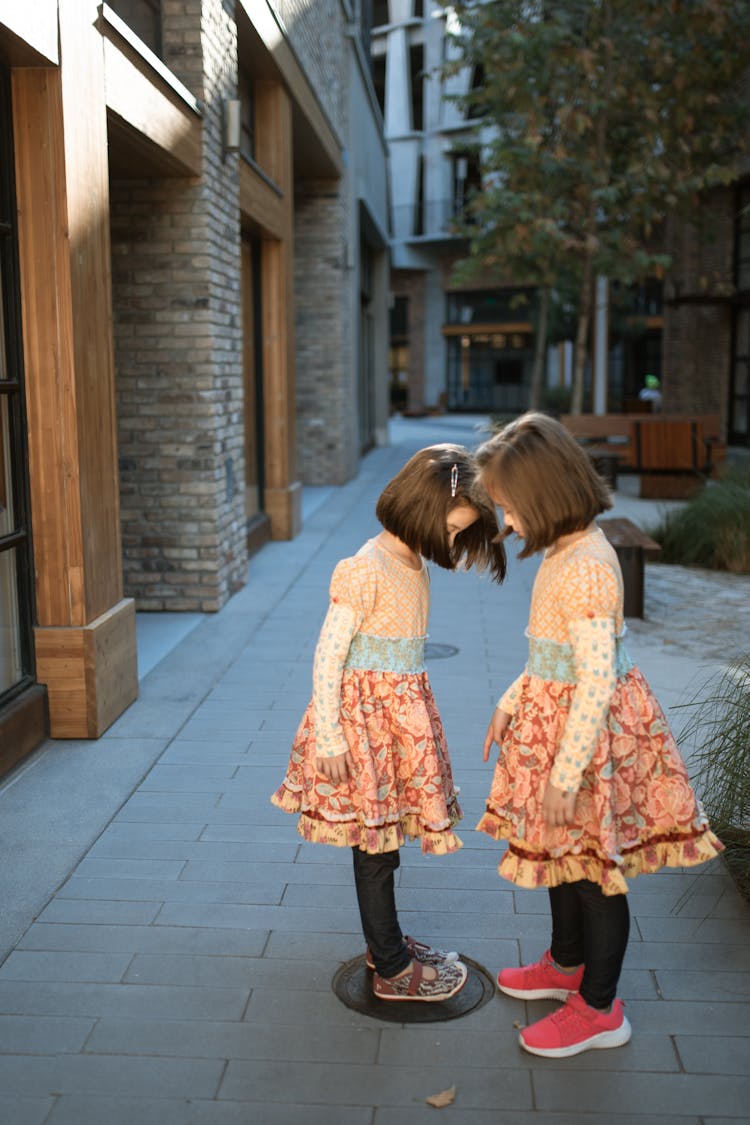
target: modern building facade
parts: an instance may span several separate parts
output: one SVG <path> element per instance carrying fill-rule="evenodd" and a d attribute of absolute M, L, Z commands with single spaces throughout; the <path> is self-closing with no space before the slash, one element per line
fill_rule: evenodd
<path fill-rule="evenodd" d="M 415 411 L 440 409 L 520 412 L 526 405 L 533 361 L 530 314 L 533 297 L 509 278 L 465 285 L 456 280 L 453 267 L 466 252 L 466 242 L 455 233 L 471 191 L 482 184 L 478 161 L 468 146 L 477 140 L 471 109 L 452 100 L 454 95 L 467 95 L 480 77 L 466 69 L 447 80 L 442 73 L 449 49 L 446 31 L 449 11 L 431 0 L 377 0 L 373 5 L 372 54 L 375 83 L 382 104 L 389 147 L 393 225 L 391 282 L 393 295 L 390 365 L 393 404 Z"/>
<path fill-rule="evenodd" d="M 465 69 L 447 80 L 442 73 L 451 48 L 448 35 L 449 9 L 432 0 L 373 0 L 372 60 L 391 153 L 391 191 L 393 216 L 391 345 L 389 361 L 393 408 L 416 410 L 471 410 L 513 414 L 528 408 L 533 356 L 534 295 L 519 277 L 507 276 L 464 285 L 456 280 L 455 263 L 466 254 L 466 244 L 454 232 L 469 192 L 481 186 L 481 170 L 468 144 L 478 139 L 469 101 L 459 106 L 452 95 L 467 96 L 482 77 Z M 728 440 L 747 445 L 750 349 L 750 179 L 732 188 L 711 193 L 702 203 L 699 223 L 672 225 L 667 236 L 674 263 L 670 277 L 625 294 L 615 293 L 603 278 L 596 281 L 586 409 L 624 411 L 635 402 L 647 372 L 662 378 L 664 410 L 720 413 Z M 563 409 L 573 367 L 572 343 L 565 340 L 549 348 L 544 406 Z"/>
<path fill-rule="evenodd" d="M 665 289 L 663 354 L 664 360 L 663 392 L 669 409 L 719 412 L 728 442 L 750 447 L 750 174 L 728 188 L 713 191 L 704 202 L 696 222 L 676 224 L 669 237 L 674 264 Z"/>
<path fill-rule="evenodd" d="M 215 611 L 248 580 L 248 555 L 265 538 L 290 539 L 301 529 L 301 483 L 341 483 L 356 473 L 362 451 L 387 438 L 388 209 L 385 141 L 355 0 L 189 0 L 7 1 L 0 6 L 0 262 L 2 266 L 2 347 L 0 351 L 0 771 L 9 767 L 45 736 L 97 738 L 137 695 L 135 609 Z"/>

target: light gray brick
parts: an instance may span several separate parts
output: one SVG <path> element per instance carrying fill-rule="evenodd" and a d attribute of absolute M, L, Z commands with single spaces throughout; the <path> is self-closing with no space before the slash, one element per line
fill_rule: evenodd
<path fill-rule="evenodd" d="M 701 1116 L 710 1113 L 719 1105 L 727 1116 L 742 1116 L 750 1102 L 750 1077 L 719 1077 L 710 1075 L 614 1073 L 610 1071 L 577 1073 L 575 1082 L 571 1083 L 569 1070 L 536 1069 L 533 1076 L 536 1105 L 540 1110 L 569 1112 L 578 1110 L 590 1113 L 601 1112 L 602 1106 L 637 1104 L 643 1117 L 650 1121 L 652 1115 L 669 1114 Z M 626 1051 L 628 1046 L 618 1049 Z"/>
<path fill-rule="evenodd" d="M 225 990 L 205 988 L 121 985 L 74 983 L 0 981 L 0 1013 L 28 1015 L 59 1015 L 69 1017 L 86 1016 L 123 1018 L 201 1019 L 218 1020 L 239 1019 L 244 1012 L 249 992 L 236 989 Z"/>
<path fill-rule="evenodd" d="M 334 1027 L 312 1035 L 309 1026 L 302 1025 L 266 1026 L 262 1024 L 170 1021 L 106 1020 L 98 1021 L 95 1032 L 87 1044 L 87 1052 L 94 1053 L 203 1058 L 272 1060 L 282 1058 L 289 1061 L 325 1062 L 334 1057 L 341 1062 L 367 1064 L 376 1062 L 379 1034 L 376 1028 L 358 1028 Z"/>
<path fill-rule="evenodd" d="M 69 1053 L 81 1050 L 95 1023 L 92 1019 L 60 1017 L 48 1017 L 12 1015 L 0 1015 L 0 1055 L 21 1055 Z M 0 1113 L 0 1120 L 7 1121 L 12 1119 L 4 1118 Z"/>
<path fill-rule="evenodd" d="M 260 1083 L 276 1090 L 279 1100 L 297 1102 L 307 1099 L 310 1103 L 392 1106 L 408 1107 L 456 1082 L 462 1089 L 461 1107 L 495 1109 L 500 1105 L 508 1109 L 532 1109 L 532 1098 L 528 1073 L 520 1069 L 472 1069 L 470 1073 L 454 1066 L 449 1074 L 444 1067 L 425 1067 L 416 1075 L 407 1067 L 381 1065 L 376 1068 L 332 1063 L 324 1064 L 298 1063 L 292 1070 L 282 1061 L 262 1063 L 230 1060 L 218 1096 L 234 1100 L 251 1100 Z"/>
<path fill-rule="evenodd" d="M 24 949 L 102 952 L 154 953 L 163 955 L 196 954 L 260 957 L 264 952 L 269 936 L 267 931 L 238 930 L 157 926 L 132 926 L 57 924 L 36 923 L 25 933 L 17 948 Z"/>
<path fill-rule="evenodd" d="M 131 960 L 130 954 L 103 953 L 44 952 L 17 950 L 12 952 L 0 968 L 0 980 L 30 981 L 89 982 L 116 982 L 121 980 Z"/>
<path fill-rule="evenodd" d="M 5 1093 L 29 1096 L 43 1091 L 56 1093 L 101 1094 L 104 1090 L 115 1096 L 125 1096 L 137 1089 L 145 1096 L 178 1097 L 212 1097 L 221 1077 L 223 1061 L 203 1059 L 155 1059 L 77 1055 L 65 1055 L 57 1058 L 46 1056 L 0 1058 L 0 1082 Z"/>

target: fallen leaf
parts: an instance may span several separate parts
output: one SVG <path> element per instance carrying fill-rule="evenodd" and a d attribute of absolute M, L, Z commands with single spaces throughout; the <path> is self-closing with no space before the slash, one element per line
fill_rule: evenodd
<path fill-rule="evenodd" d="M 425 1098 L 426 1103 L 437 1108 L 441 1108 L 450 1105 L 455 1101 L 456 1091 L 456 1087 L 454 1085 L 448 1089 L 435 1095 Z"/>

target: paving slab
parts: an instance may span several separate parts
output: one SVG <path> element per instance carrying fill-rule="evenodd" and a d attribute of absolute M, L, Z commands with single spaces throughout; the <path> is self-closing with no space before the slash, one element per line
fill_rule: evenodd
<path fill-rule="evenodd" d="M 646 876 L 631 883 L 632 934 L 620 986 L 635 1035 L 627 1047 L 559 1060 L 536 1059 L 518 1049 L 518 1027 L 555 1007 L 550 1001 L 527 1005 L 499 993 L 475 1012 L 449 1023 L 387 1023 L 347 1009 L 330 989 L 334 972 L 363 948 L 348 851 L 307 844 L 268 798 L 282 778 L 293 734 L 310 694 L 312 657 L 334 564 L 378 530 L 373 508 L 381 487 L 418 447 L 451 439 L 474 445 L 486 434 L 484 418 L 448 417 L 393 421 L 390 446 L 368 453 L 356 478 L 341 487 L 317 490 L 295 541 L 268 543 L 251 561 L 248 584 L 218 613 L 183 622 L 173 646 L 151 634 L 152 657 L 139 699 L 96 744 L 51 742 L 0 785 L 0 1123 L 29 1125 L 433 1125 L 438 1114 L 456 1125 L 728 1125 L 750 1122 L 750 912 L 721 863 Z M 503 847 L 474 832 L 492 776 L 480 750 L 492 707 L 526 660 L 525 625 L 536 560 L 519 561 L 511 548 L 509 578 L 501 591 L 484 577 L 433 570 L 428 669 L 448 737 L 463 809 L 462 850 L 447 858 L 425 857 L 413 843 L 403 848 L 396 890 L 404 931 L 472 957 L 493 976 L 499 967 L 535 958 L 550 942 L 547 895 L 513 888 L 496 874 Z M 745 578 L 647 564 L 645 619 L 629 621 L 629 645 L 677 730 L 689 699 L 750 634 L 750 586 Z M 662 507 L 638 499 L 624 477 L 613 510 L 646 526 Z M 424 1098 L 455 1085 L 455 1104 L 438 1112 Z"/>

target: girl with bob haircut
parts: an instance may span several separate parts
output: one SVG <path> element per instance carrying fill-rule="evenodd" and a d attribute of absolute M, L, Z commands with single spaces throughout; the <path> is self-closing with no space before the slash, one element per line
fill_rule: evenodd
<path fill-rule="evenodd" d="M 504 538 L 514 532 L 525 541 L 521 556 L 544 552 L 532 591 L 528 631 L 529 655 L 525 670 L 499 699 L 484 741 L 485 762 L 494 742 L 501 749 L 479 830 L 509 844 L 497 870 L 520 887 L 548 887 L 552 918 L 551 945 L 536 964 L 501 970 L 497 983 L 504 993 L 525 1000 L 551 998 L 564 1001 L 563 1007 L 520 1031 L 520 1046 L 533 1054 L 558 1058 L 626 1043 L 632 1034 L 616 992 L 629 934 L 626 876 L 655 871 L 664 866 L 691 866 L 715 857 L 722 850 L 688 782 L 686 769 L 658 702 L 624 648 L 623 582 L 616 554 L 594 519 L 612 504 L 609 492 L 570 433 L 553 418 L 532 412 L 511 423 L 477 450 L 480 481 L 504 514 Z"/>
<path fill-rule="evenodd" d="M 482 481 L 488 478 L 487 469 L 494 480 L 502 479 L 502 494 L 516 512 L 522 512 L 524 517 L 523 547 L 518 557 L 526 558 L 550 546 L 563 536 L 587 528 L 598 515 L 612 507 L 611 494 L 604 480 L 595 472 L 589 457 L 565 428 L 550 416 L 536 413 L 526 415 L 512 423 L 499 435 L 485 443 L 476 453 Z M 514 530 L 506 524 L 502 537 L 507 538 Z"/>
<path fill-rule="evenodd" d="M 299 814 L 298 830 L 305 840 L 352 848 L 356 891 L 374 995 L 386 1001 L 442 1001 L 456 994 L 466 982 L 468 972 L 456 953 L 445 953 L 401 933 L 395 904 L 394 875 L 399 865 L 399 849 L 407 837 L 420 839 L 423 852 L 443 855 L 462 846 L 452 829 L 461 817 L 444 732 L 424 665 L 430 586 L 426 559 L 448 570 L 473 567 L 501 582 L 505 573 L 505 557 L 494 507 L 477 483 L 474 457 L 460 445 L 440 444 L 418 451 L 382 491 L 375 510 L 384 530 L 335 567 L 330 584 L 330 603 L 315 651 L 312 698 L 297 729 L 285 778 L 271 801 L 287 812 Z"/>

